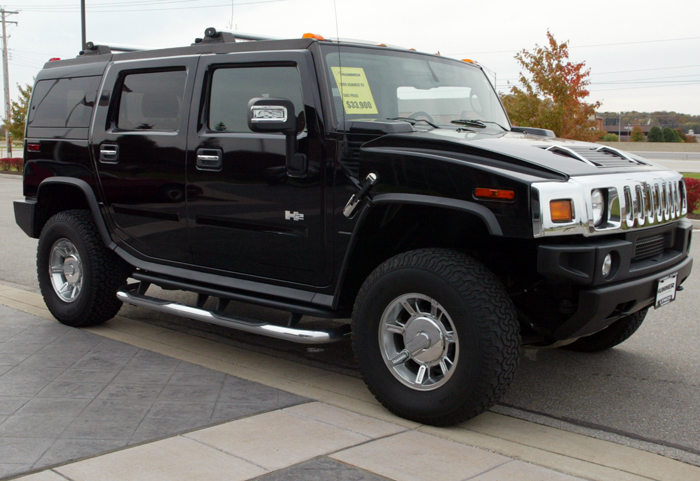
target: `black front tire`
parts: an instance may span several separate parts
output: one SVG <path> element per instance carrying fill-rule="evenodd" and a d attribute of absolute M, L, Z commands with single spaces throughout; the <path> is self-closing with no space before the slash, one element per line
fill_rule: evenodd
<path fill-rule="evenodd" d="M 106 247 L 90 212 L 85 210 L 71 210 L 58 213 L 49 219 L 42 230 L 38 244 L 37 257 L 37 270 L 40 289 L 49 310 L 58 321 L 71 327 L 82 327 L 100 324 L 114 317 L 123 304 L 116 297 L 116 290 L 125 284 L 130 271 L 129 266 L 112 251 Z M 58 266 L 62 261 L 65 266 L 69 260 L 73 265 L 67 265 L 66 272 L 62 273 Z M 60 285 L 64 281 L 66 286 L 66 293 L 62 293 Z M 72 295 L 71 287 L 75 288 Z M 79 271 L 79 276 L 73 273 Z"/>
<path fill-rule="evenodd" d="M 369 389 L 387 409 L 400 416 L 420 423 L 441 426 L 451 425 L 475 417 L 494 404 L 503 396 L 512 381 L 518 361 L 521 341 L 516 311 L 502 284 L 483 264 L 461 253 L 445 249 L 420 249 L 395 256 L 382 264 L 365 281 L 357 297 L 352 320 L 353 346 L 360 370 Z M 420 335 L 431 339 L 431 345 L 403 362 L 400 353 L 412 350 L 416 353 Z M 436 326 L 446 334 L 425 334 Z"/>
<path fill-rule="evenodd" d="M 580 338 L 572 343 L 562 347 L 566 349 L 581 352 L 598 352 L 610 349 L 625 341 L 635 333 L 641 325 L 647 315 L 648 309 L 644 309 L 616 321 L 606 328 L 592 335 Z"/>

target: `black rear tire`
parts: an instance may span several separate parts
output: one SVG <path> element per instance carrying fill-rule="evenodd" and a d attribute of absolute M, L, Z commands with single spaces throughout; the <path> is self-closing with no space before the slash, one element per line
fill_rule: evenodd
<path fill-rule="evenodd" d="M 37 252 L 37 270 L 40 289 L 49 310 L 58 321 L 68 326 L 79 327 L 101 324 L 115 316 L 123 304 L 116 297 L 116 290 L 125 284 L 130 271 L 129 266 L 112 251 L 106 247 L 90 212 L 85 210 L 72 210 L 58 213 L 49 219 L 41 232 Z M 60 266 L 66 266 L 62 272 Z"/>
<path fill-rule="evenodd" d="M 644 309 L 626 317 L 619 319 L 603 330 L 592 335 L 580 338 L 574 342 L 562 347 L 566 349 L 581 352 L 598 352 L 607 350 L 625 341 L 635 333 L 641 325 L 647 315 L 648 309 Z"/>
<path fill-rule="evenodd" d="M 515 309 L 499 280 L 481 263 L 461 253 L 445 249 L 420 249 L 395 256 L 382 264 L 365 281 L 357 297 L 352 320 L 354 351 L 366 384 L 378 400 L 389 410 L 402 417 L 426 424 L 441 426 L 451 425 L 475 417 L 498 401 L 510 385 L 518 362 L 520 347 L 519 325 Z M 416 351 L 415 340 L 421 336 L 430 339 L 430 346 L 403 361 L 401 353 L 410 350 Z"/>

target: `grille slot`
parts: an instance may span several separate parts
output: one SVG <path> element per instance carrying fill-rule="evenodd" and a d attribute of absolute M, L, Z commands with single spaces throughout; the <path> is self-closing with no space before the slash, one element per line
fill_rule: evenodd
<path fill-rule="evenodd" d="M 650 258 L 663 253 L 664 250 L 665 236 L 663 234 L 639 239 L 635 243 L 635 254 L 632 260 L 640 260 Z"/>

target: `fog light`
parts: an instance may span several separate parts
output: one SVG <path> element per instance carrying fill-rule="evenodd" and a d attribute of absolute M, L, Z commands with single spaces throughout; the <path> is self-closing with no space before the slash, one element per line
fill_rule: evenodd
<path fill-rule="evenodd" d="M 612 258 L 611 254 L 607 254 L 604 259 L 603 261 L 602 268 L 602 275 L 605 279 L 610 274 L 612 266 Z"/>

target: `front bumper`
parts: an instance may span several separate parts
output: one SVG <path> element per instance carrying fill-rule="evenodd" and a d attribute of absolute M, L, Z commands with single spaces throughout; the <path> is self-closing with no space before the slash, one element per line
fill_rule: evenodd
<path fill-rule="evenodd" d="M 573 315 L 552 331 L 552 338 L 559 340 L 570 339 L 592 334 L 605 328 L 617 320 L 654 304 L 658 280 L 671 274 L 678 273 L 678 285 L 685 281 L 692 269 L 692 260 L 689 256 L 693 224 L 685 218 L 671 224 L 627 233 L 624 238 L 598 239 L 579 243 L 540 245 L 538 252 L 538 273 L 558 284 L 570 285 L 577 296 L 573 300 L 577 307 Z M 639 256 L 637 249 L 643 247 L 649 238 L 659 242 L 659 250 L 650 256 Z M 611 274 L 604 278 L 601 271 L 603 260 L 609 253 L 613 258 L 613 266 Z"/>
<path fill-rule="evenodd" d="M 576 338 L 593 334 L 607 327 L 616 320 L 653 305 L 656 297 L 658 280 L 674 273 L 678 273 L 678 285 L 682 284 L 691 273 L 693 260 L 689 257 L 685 257 L 680 263 L 648 276 L 627 281 L 617 284 L 582 290 L 579 292 L 578 309 L 573 316 L 553 332 L 553 337 L 558 340 Z"/>

